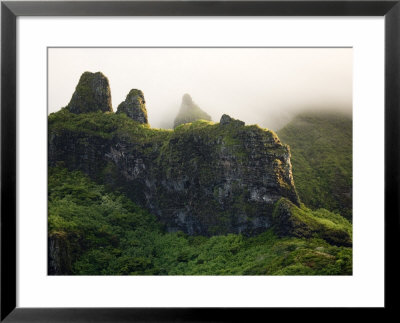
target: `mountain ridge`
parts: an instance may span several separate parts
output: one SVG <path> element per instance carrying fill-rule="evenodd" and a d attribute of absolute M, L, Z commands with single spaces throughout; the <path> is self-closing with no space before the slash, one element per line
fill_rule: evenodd
<path fill-rule="evenodd" d="M 218 273 L 271 274 L 351 273 L 351 259 L 352 231 L 350 222 L 331 210 L 326 202 L 319 206 L 329 209 L 308 208 L 307 193 L 304 201 L 298 194 L 292 170 L 290 146 L 280 140 L 275 132 L 245 123 L 224 113 L 219 123 L 203 120 L 180 124 L 174 130 L 152 129 L 148 123 L 143 91 L 132 89 L 115 113 L 102 107 L 104 102 L 94 104 L 98 90 L 91 88 L 86 97 L 73 95 L 75 107 L 71 112 L 70 105 L 48 116 L 49 216 L 49 274 L 88 273 L 151 274 L 208 273 L 213 269 L 201 269 L 208 254 L 199 255 L 190 248 L 198 243 L 204 247 L 217 241 L 226 246 L 231 261 L 239 251 L 246 249 L 247 241 L 259 242 L 264 246 L 285 245 L 285 252 L 294 256 L 288 265 L 283 258 L 276 267 L 265 269 L 265 262 L 243 263 L 233 271 L 218 271 Z M 184 251 L 169 250 L 165 255 L 155 237 L 169 243 L 187 244 Z M 162 263 L 170 257 L 175 259 L 177 267 Z M 279 251 L 268 251 L 272 260 L 281 255 Z M 294 144 L 295 159 L 302 154 Z M 286 134 L 296 134 L 298 127 L 293 130 L 290 126 Z M 327 271 L 314 262 L 328 265 Z M 317 249 L 303 248 L 304 242 Z M 180 265 L 184 263 L 189 266 L 184 271 Z M 284 241 L 295 241 L 288 247 Z M 303 120 L 303 124 L 310 128 L 310 123 Z M 296 136 L 299 141 L 309 138 Z M 308 187 L 313 188 L 312 176 Z M 320 250 L 330 250 L 331 255 Z M 113 259 L 110 265 L 105 259 Z M 105 86 L 100 85 L 102 94 Z"/>

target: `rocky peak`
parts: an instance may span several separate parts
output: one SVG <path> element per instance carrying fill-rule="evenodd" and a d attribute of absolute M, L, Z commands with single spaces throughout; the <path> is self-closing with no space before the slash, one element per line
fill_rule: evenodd
<path fill-rule="evenodd" d="M 179 112 L 174 121 L 174 128 L 175 128 L 181 124 L 193 122 L 200 119 L 205 120 L 211 121 L 211 116 L 202 110 L 199 106 L 194 103 L 190 95 L 188 94 L 184 94 L 182 98 L 182 101 L 181 106 Z"/>
<path fill-rule="evenodd" d="M 239 126 L 243 126 L 246 124 L 243 121 L 232 118 L 228 115 L 227 114 L 223 114 L 220 120 L 220 125 L 222 125 L 222 126 L 231 124 Z"/>
<path fill-rule="evenodd" d="M 72 98 L 66 108 L 72 113 L 76 114 L 94 112 L 100 111 L 105 112 L 112 112 L 111 93 L 108 79 L 100 72 L 94 73 L 88 72 L 84 72 L 81 76 Z"/>
<path fill-rule="evenodd" d="M 130 118 L 140 123 L 144 124 L 148 124 L 147 110 L 146 109 L 144 95 L 142 91 L 137 89 L 132 89 L 128 94 L 125 100 L 119 105 L 117 109 L 117 113 L 124 113 Z"/>
<path fill-rule="evenodd" d="M 183 95 L 182 100 L 182 105 L 190 106 L 194 104 L 192 99 L 190 95 L 186 93 L 186 94 Z"/>

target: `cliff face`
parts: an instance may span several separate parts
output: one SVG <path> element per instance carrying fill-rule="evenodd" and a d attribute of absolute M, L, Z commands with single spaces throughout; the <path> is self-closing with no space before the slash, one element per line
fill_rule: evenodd
<path fill-rule="evenodd" d="M 110 187 L 124 192 L 134 201 L 156 215 L 169 231 L 181 230 L 191 235 L 197 234 L 208 235 L 228 233 L 238 233 L 253 234 L 263 231 L 270 226 L 274 203 L 282 197 L 286 197 L 295 204 L 299 202 L 292 178 L 289 149 L 281 143 L 274 133 L 255 126 L 245 126 L 243 122 L 224 116 L 220 125 L 203 121 L 182 125 L 171 131 L 153 129 L 132 120 L 123 114 L 90 113 L 77 115 L 64 110 L 49 116 L 49 166 L 53 166 L 62 161 L 69 170 L 80 170 L 90 175 L 93 179 Z"/>
<path fill-rule="evenodd" d="M 206 235 L 233 233 L 256 234 L 270 227 L 273 205 L 283 196 L 298 206 L 299 201 L 293 182 L 289 148 L 281 143 L 276 134 L 256 126 L 247 126 L 241 121 L 224 114 L 219 125 L 204 120 L 191 123 L 192 119 L 185 119 L 185 124 L 176 127 L 174 131 L 151 129 L 148 125 L 144 96 L 141 90 L 131 90 L 125 101 L 120 104 L 116 113 L 103 113 L 112 111 L 110 101 L 111 96 L 107 78 L 103 74 L 84 72 L 69 105 L 60 111 L 49 116 L 49 140 L 48 155 L 50 167 L 62 164 L 69 169 L 82 171 L 98 182 L 127 194 L 133 201 L 156 215 L 169 231 L 181 230 L 191 235 L 199 234 Z M 184 95 L 181 109 L 181 116 L 195 115 L 202 120 L 210 117 L 195 105 L 189 95 Z"/>

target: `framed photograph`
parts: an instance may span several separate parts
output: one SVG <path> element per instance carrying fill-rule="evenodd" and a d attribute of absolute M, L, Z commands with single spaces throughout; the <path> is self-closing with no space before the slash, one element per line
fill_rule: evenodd
<path fill-rule="evenodd" d="M 1 6 L 1 140 L 1 320 L 6 322 L 33 321 L 71 322 L 98 321 L 236 321 L 239 313 L 246 316 L 277 308 L 361 308 L 394 309 L 396 303 L 390 293 L 397 285 L 394 261 L 398 234 L 399 118 L 400 4 L 396 1 L 153 1 L 34 2 L 4 1 Z"/>

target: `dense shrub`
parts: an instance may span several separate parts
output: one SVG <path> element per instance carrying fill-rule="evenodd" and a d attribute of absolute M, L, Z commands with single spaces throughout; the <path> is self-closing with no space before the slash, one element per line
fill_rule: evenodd
<path fill-rule="evenodd" d="M 352 248 L 332 245 L 319 237 L 287 237 L 279 238 L 272 229 L 253 237 L 232 234 L 209 237 L 197 236 L 187 236 L 181 232 L 169 233 L 163 231 L 155 217 L 137 206 L 122 194 L 108 191 L 102 186 L 94 183 L 85 175 L 78 171 L 70 172 L 60 165 L 49 169 L 49 196 L 48 217 L 49 239 L 59 247 L 58 254 L 53 249 L 51 261 L 61 261 L 62 274 L 85 275 L 348 275 L 352 274 Z M 305 208 L 297 211 L 319 221 L 329 221 L 340 226 L 341 217 L 324 211 L 308 214 Z"/>

